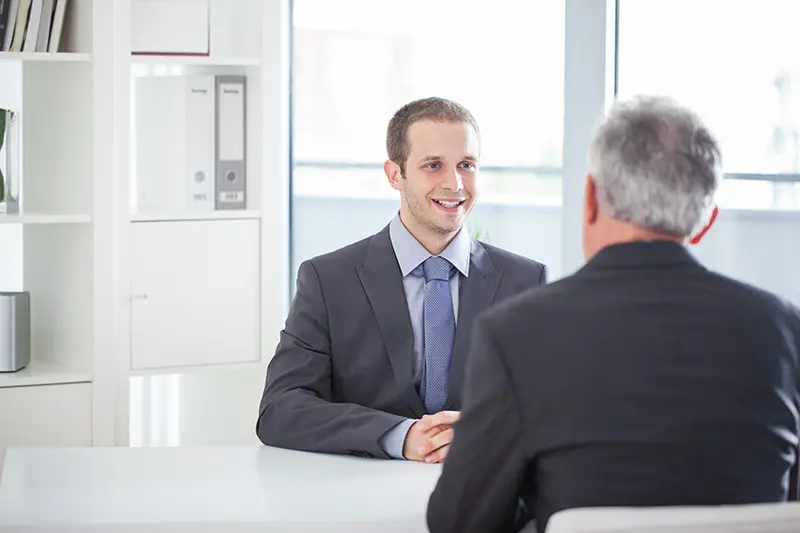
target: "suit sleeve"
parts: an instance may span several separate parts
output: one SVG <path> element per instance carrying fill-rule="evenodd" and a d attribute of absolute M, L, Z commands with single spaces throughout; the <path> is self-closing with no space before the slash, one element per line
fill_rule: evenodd
<path fill-rule="evenodd" d="M 795 358 L 795 369 L 800 365 L 800 309 L 793 305 L 787 303 L 790 317 L 789 319 L 791 331 L 791 339 L 793 337 Z M 800 443 L 795 448 L 795 461 L 790 471 L 788 493 L 787 497 L 788 501 L 800 501 Z M 796 386 L 800 389 L 800 374 L 797 378 Z M 800 400 L 795 406 L 800 409 Z"/>
<path fill-rule="evenodd" d="M 261 442 L 267 445 L 313 452 L 347 454 L 369 457 L 390 458 L 379 442 L 387 431 L 406 420 L 402 417 L 354 404 L 332 402 L 331 345 L 327 314 L 321 283 L 314 265 L 307 261 L 299 267 L 296 292 L 275 353 L 268 367 L 256 427 L 256 433 Z"/>
<path fill-rule="evenodd" d="M 428 526 L 431 533 L 488 533 L 514 530 L 518 527 L 516 514 L 526 462 L 521 445 L 522 425 L 508 370 L 484 318 L 480 316 L 474 323 L 464 386 L 464 402 L 461 419 L 455 426 L 453 441 L 437 484 L 430 498 L 427 513 Z"/>

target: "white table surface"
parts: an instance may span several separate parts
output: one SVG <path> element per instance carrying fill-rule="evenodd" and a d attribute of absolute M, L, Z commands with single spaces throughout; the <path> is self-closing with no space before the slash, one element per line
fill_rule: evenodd
<path fill-rule="evenodd" d="M 247 447 L 126 448 L 120 447 L 64 448 L 8 448 L 0 484 L 0 531 L 135 531 L 316 532 L 425 532 L 426 504 L 440 473 L 440 466 L 408 462 L 313 454 L 259 446 Z"/>

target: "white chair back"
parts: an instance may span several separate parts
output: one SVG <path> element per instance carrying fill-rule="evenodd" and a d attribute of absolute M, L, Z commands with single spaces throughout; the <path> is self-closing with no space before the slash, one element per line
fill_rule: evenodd
<path fill-rule="evenodd" d="M 584 508 L 561 511 L 551 517 L 545 533 L 796 533 L 800 532 L 800 502 L 739 505 L 662 507 L 628 507 Z"/>

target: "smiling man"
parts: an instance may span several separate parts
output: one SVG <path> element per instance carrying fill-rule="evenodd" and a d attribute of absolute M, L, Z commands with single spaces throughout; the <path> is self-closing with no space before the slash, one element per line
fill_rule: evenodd
<path fill-rule="evenodd" d="M 438 97 L 410 102 L 395 113 L 388 126 L 385 171 L 390 185 L 400 193 L 400 208 L 396 217 L 378 233 L 341 249 L 303 262 L 299 268 L 296 293 L 276 352 L 269 366 L 255 431 L 264 444 L 307 451 L 438 462 L 446 458 L 461 405 L 461 382 L 474 317 L 498 302 L 546 281 L 545 265 L 472 239 L 462 227 L 477 200 L 480 150 L 479 128 L 470 112 L 457 103 Z"/>

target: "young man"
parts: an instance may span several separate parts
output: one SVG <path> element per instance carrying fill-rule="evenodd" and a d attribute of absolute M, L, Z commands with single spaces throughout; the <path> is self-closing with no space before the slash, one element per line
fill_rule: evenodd
<path fill-rule="evenodd" d="M 517 531 L 525 520 L 534 519 L 539 532 L 544 532 L 551 515 L 566 508 L 606 506 L 715 505 L 784 501 L 798 438 L 800 331 L 800 311 L 771 294 L 707 270 L 688 251 L 684 243 L 705 231 L 713 220 L 713 199 L 721 178 L 720 150 L 710 131 L 694 113 L 665 98 L 644 98 L 617 104 L 597 133 L 590 154 L 590 170 L 585 189 L 583 243 L 587 264 L 575 274 L 497 306 L 477 321 L 467 370 L 463 415 L 455 430 L 455 440 L 429 504 L 428 525 L 431 533 Z"/>
<path fill-rule="evenodd" d="M 462 227 L 477 199 L 480 149 L 479 131 L 474 117 L 460 104 L 440 98 L 428 98 L 409 103 L 396 112 L 388 127 L 386 174 L 389 184 L 400 193 L 400 213 L 379 233 L 341 249 L 304 262 L 298 270 L 297 289 L 276 353 L 269 366 L 255 431 L 264 444 L 308 451 L 437 462 L 445 459 L 461 405 L 463 372 L 474 317 L 494 304 L 535 285 L 545 284 L 546 270 L 542 264 L 473 240 Z"/>

